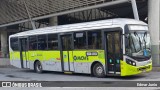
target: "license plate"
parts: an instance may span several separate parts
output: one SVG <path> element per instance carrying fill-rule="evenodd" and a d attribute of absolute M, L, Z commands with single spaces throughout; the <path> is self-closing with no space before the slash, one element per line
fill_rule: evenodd
<path fill-rule="evenodd" d="M 142 72 L 146 72 L 146 70 L 142 70 Z"/>

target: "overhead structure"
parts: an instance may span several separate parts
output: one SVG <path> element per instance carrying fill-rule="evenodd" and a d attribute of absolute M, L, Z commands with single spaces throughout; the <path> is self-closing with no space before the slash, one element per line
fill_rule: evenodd
<path fill-rule="evenodd" d="M 142 20 L 147 22 L 146 18 L 148 17 L 148 1 L 150 0 L 1 0 L 0 5 L 0 31 L 2 35 L 1 36 L 1 50 L 3 54 L 3 56 L 7 56 L 7 47 L 4 46 L 7 45 L 4 41 L 8 40 L 8 35 L 18 32 L 35 29 L 35 28 L 39 28 L 57 25 L 69 24 L 74 23 L 86 22 L 90 21 L 94 21 L 102 19 L 119 18 L 134 18 L 138 20 Z M 152 14 L 150 14 L 151 16 L 152 18 Z"/>
<path fill-rule="evenodd" d="M 34 24 L 33 26 L 35 20 L 38 20 L 52 17 L 76 12 L 92 9 L 104 7 L 128 2 L 129 4 L 131 1 L 134 10 L 133 10 L 135 14 L 134 14 L 136 18 L 138 18 L 137 13 L 136 3 L 135 0 L 1 0 L 0 7 L 0 13 L 1 11 L 0 18 L 0 27 L 11 26 L 9 25 L 19 24 L 24 22 L 31 21 L 33 28 L 35 28 Z M 137 2 L 142 1 L 146 1 L 144 0 L 140 0 Z"/>
<path fill-rule="evenodd" d="M 139 20 L 139 16 L 137 8 L 136 0 L 131 0 L 133 10 L 134 18 L 137 20 Z"/>

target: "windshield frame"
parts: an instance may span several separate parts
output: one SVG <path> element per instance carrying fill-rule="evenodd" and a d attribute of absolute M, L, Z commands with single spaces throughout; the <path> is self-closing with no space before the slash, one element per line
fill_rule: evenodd
<path fill-rule="evenodd" d="M 129 30 L 129 28 L 124 28 L 128 30 L 124 30 L 127 31 L 127 33 L 126 31 L 124 35 L 125 39 L 124 41 L 125 45 L 124 44 L 125 47 L 125 55 L 126 55 L 134 59 L 143 59 L 147 60 L 151 58 L 151 41 L 150 32 L 147 30 Z M 127 36 L 125 35 L 133 34 L 135 32 L 138 34 L 145 32 L 143 33 L 145 34 L 142 40 L 144 40 L 144 42 L 142 43 L 144 44 L 143 49 L 141 47 L 140 50 L 138 51 L 142 51 L 142 53 L 146 52 L 149 54 L 147 55 L 142 54 L 144 55 L 139 55 L 139 57 L 137 53 L 137 56 L 133 56 L 133 54 L 132 56 L 133 52 L 131 48 L 131 45 L 129 48 L 125 46 L 128 44 L 130 44 L 126 42 L 127 37 L 126 39 Z M 149 35 L 149 46 L 148 44 L 149 48 L 146 49 L 146 39 L 144 37 L 147 35 Z M 127 52 L 127 48 L 130 49 L 131 51 L 131 53 L 129 53 Z M 139 44 L 140 45 L 143 45 L 141 44 L 140 43 L 139 41 Z M 150 51 L 145 51 L 148 49 Z M 138 46 L 140 47 L 142 46 Z M 144 47 L 145 45 L 145 49 Z"/>

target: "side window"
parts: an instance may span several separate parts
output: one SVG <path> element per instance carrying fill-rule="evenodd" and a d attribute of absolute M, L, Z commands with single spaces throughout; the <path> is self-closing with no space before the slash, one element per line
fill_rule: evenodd
<path fill-rule="evenodd" d="M 77 49 L 86 49 L 86 33 L 84 32 L 77 32 L 75 33 L 74 34 L 74 48 Z"/>
<path fill-rule="evenodd" d="M 49 34 L 48 37 L 48 50 L 58 50 L 58 35 L 56 34 Z"/>
<path fill-rule="evenodd" d="M 11 38 L 10 40 L 10 44 L 13 51 L 18 51 L 19 50 L 18 39 L 19 38 Z"/>
<path fill-rule="evenodd" d="M 47 48 L 47 44 L 46 40 L 47 42 L 46 35 L 39 35 L 38 38 L 38 43 L 37 41 L 38 45 L 38 50 L 46 50 Z"/>
<path fill-rule="evenodd" d="M 30 36 L 29 39 L 29 50 L 37 50 L 37 36 Z"/>
<path fill-rule="evenodd" d="M 102 47 L 102 42 L 101 37 L 102 39 L 101 32 L 102 31 L 88 31 L 88 49 L 101 49 Z"/>

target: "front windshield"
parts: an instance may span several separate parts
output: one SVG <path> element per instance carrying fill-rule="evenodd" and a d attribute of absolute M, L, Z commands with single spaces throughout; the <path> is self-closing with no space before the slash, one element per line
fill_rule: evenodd
<path fill-rule="evenodd" d="M 126 37 L 126 44 L 125 42 L 126 46 L 126 54 L 129 56 L 133 57 L 137 57 L 146 58 L 146 57 L 150 58 L 151 56 L 150 41 L 150 35 L 145 31 L 136 31 L 134 32 L 130 32 L 130 33 L 125 35 Z"/>

